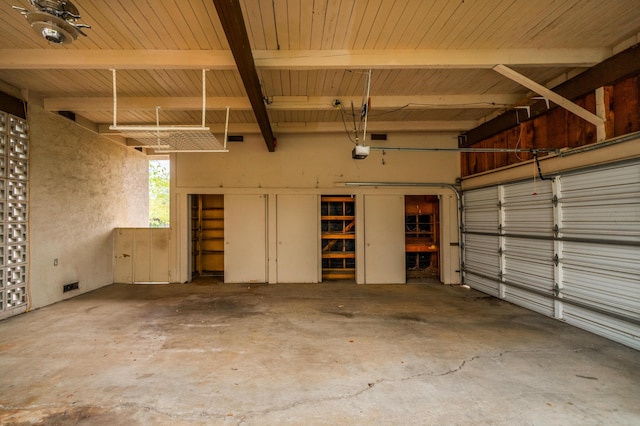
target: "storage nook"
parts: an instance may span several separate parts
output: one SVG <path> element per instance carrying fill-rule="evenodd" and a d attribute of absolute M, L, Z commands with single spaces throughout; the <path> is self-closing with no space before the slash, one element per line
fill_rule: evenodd
<path fill-rule="evenodd" d="M 417 278 L 433 276 L 437 277 L 439 273 L 439 204 L 437 196 L 426 196 L 407 195 L 405 199 L 405 243 L 407 278 Z"/>
<path fill-rule="evenodd" d="M 354 196 L 322 196 L 321 200 L 322 266 L 322 280 L 343 279 L 355 279 L 355 270 L 356 258 L 355 247 L 356 243 L 355 224 L 355 209 Z"/>
<path fill-rule="evenodd" d="M 193 270 L 194 274 L 203 275 L 218 275 L 222 276 L 224 271 L 224 195 L 202 194 L 192 196 L 192 254 Z"/>

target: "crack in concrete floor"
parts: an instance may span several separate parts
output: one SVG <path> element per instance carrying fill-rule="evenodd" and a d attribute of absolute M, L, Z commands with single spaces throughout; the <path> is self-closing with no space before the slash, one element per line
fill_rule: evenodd
<path fill-rule="evenodd" d="M 252 419 L 278 412 L 284 412 L 302 406 L 334 401 L 339 401 L 356 398 L 375 389 L 379 385 L 386 383 L 396 383 L 405 382 L 423 377 L 443 377 L 453 375 L 462 371 L 469 364 L 478 360 L 501 358 L 509 354 L 547 354 L 576 353 L 584 351 L 597 351 L 597 348 L 576 348 L 578 349 L 560 350 L 541 349 L 525 350 L 506 350 L 496 354 L 476 355 L 460 361 L 457 367 L 440 372 L 423 372 L 395 379 L 391 378 L 383 378 L 367 383 L 366 387 L 354 392 L 337 396 L 297 400 L 288 404 L 257 411 L 249 411 L 241 414 L 228 412 L 220 412 L 204 410 L 198 411 L 168 412 L 146 404 L 124 403 L 108 405 L 94 404 L 84 404 L 80 405 L 73 403 L 69 404 L 47 403 L 24 406 L 10 406 L 0 405 L 0 411 L 7 412 L 14 411 L 19 412 L 50 411 L 54 414 L 66 412 L 72 410 L 88 410 L 97 408 L 106 411 L 112 411 L 125 409 L 144 410 L 177 421 L 194 422 L 216 420 L 225 420 L 234 422 L 238 425 L 242 425 Z"/>

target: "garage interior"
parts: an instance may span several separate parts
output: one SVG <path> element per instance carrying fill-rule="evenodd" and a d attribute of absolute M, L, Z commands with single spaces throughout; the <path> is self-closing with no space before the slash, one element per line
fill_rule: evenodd
<path fill-rule="evenodd" d="M 398 1 L 204 0 L 139 2 L 78 0 L 0 0 L 0 354 L 1 376 L 0 420 L 4 424 L 215 424 L 334 423 L 635 424 L 640 418 L 636 397 L 640 386 L 640 74 L 640 25 L 632 0 L 541 2 Z M 149 160 L 170 160 L 170 227 L 149 228 Z"/>

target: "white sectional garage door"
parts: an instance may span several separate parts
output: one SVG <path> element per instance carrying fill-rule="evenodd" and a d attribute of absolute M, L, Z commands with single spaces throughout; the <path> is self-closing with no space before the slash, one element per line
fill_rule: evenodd
<path fill-rule="evenodd" d="M 465 271 L 469 271 L 464 276 L 467 284 L 476 289 L 495 296 L 500 296 L 500 282 L 498 278 L 500 269 L 499 244 L 499 226 L 498 187 L 493 187 L 468 192 L 464 194 L 465 198 L 464 218 L 465 236 L 464 242 L 465 254 L 464 259 Z"/>
<path fill-rule="evenodd" d="M 521 182 L 468 191 L 464 193 L 464 282 L 474 288 L 633 347 L 640 350 L 640 160 L 628 163 L 554 176 L 553 179 Z"/>

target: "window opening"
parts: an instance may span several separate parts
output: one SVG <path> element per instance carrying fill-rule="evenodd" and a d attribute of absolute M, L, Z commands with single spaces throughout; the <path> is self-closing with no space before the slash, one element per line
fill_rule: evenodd
<path fill-rule="evenodd" d="M 151 159 L 149 162 L 149 226 L 155 228 L 164 228 L 169 227 L 170 221 L 170 161 L 166 159 Z"/>

